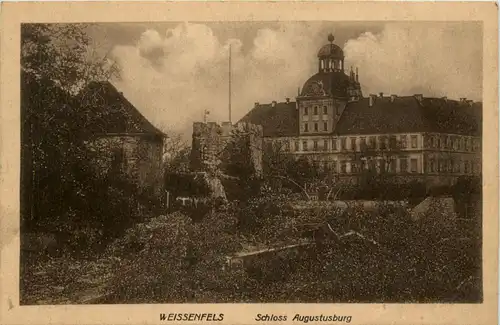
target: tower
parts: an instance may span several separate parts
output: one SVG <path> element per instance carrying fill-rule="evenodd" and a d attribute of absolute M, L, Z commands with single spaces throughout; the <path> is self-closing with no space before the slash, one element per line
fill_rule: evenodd
<path fill-rule="evenodd" d="M 344 54 L 342 49 L 334 43 L 335 38 L 332 34 L 328 34 L 328 44 L 323 45 L 319 50 L 317 54 L 318 66 L 318 72 L 307 80 L 296 100 L 299 113 L 299 120 L 300 134 L 327 134 L 333 132 L 338 121 L 347 103 L 353 101 L 357 101 L 362 96 L 361 89 L 358 79 L 357 68 L 356 73 L 351 69 L 348 76 L 344 71 Z"/>
<path fill-rule="evenodd" d="M 318 52 L 318 69 L 320 73 L 337 72 L 344 72 L 344 56 L 343 51 L 340 47 L 333 43 L 335 38 L 332 34 L 329 34 L 328 37 L 329 44 L 324 45 Z"/>

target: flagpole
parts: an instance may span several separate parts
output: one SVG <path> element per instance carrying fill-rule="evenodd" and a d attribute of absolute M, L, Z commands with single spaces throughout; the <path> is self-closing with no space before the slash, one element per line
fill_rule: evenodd
<path fill-rule="evenodd" d="M 229 44 L 229 60 L 228 75 L 229 79 L 228 92 L 228 100 L 229 118 L 229 122 L 232 123 L 231 104 L 231 44 Z"/>

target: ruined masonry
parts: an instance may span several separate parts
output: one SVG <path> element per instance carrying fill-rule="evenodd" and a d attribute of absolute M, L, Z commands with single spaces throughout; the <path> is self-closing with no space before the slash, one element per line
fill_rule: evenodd
<path fill-rule="evenodd" d="M 238 143 L 247 147 L 242 151 L 248 153 L 248 160 L 256 176 L 262 176 L 262 152 L 263 130 L 261 126 L 243 122 L 238 123 L 233 125 L 229 122 L 224 122 L 220 125 L 214 122 L 202 123 L 204 122 L 195 122 L 193 126 L 192 149 L 190 162 L 192 171 L 197 172 L 207 172 L 211 174 L 215 174 L 220 172 L 224 173 L 225 166 L 228 162 L 230 154 L 228 156 L 228 144 L 238 136 Z"/>

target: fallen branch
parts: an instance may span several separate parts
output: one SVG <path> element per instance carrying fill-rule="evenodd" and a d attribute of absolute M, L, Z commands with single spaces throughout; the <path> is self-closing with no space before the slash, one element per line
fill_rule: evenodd
<path fill-rule="evenodd" d="M 306 196 L 308 200 L 310 200 L 310 196 L 307 192 L 306 189 L 299 184 L 293 180 L 291 178 L 279 175 L 269 175 L 269 177 L 281 179 L 286 180 L 290 182 L 295 185 L 302 190 L 302 191 Z"/>
<path fill-rule="evenodd" d="M 334 188 L 332 187 L 329 191 L 326 197 L 327 202 L 328 201 L 330 197 L 331 193 L 332 192 Z M 339 188 L 336 192 L 333 198 L 335 200 L 338 196 L 338 195 L 342 189 L 343 188 Z"/>
<path fill-rule="evenodd" d="M 367 238 L 363 235 L 355 231 L 349 231 L 349 232 L 344 234 L 340 236 L 340 238 L 349 236 L 354 235 L 370 242 L 376 245 L 379 245 L 375 240 Z"/>
<path fill-rule="evenodd" d="M 355 235 L 356 236 L 372 243 L 372 244 L 379 245 L 379 243 L 372 239 L 366 238 L 365 236 L 358 232 L 351 230 L 344 234 L 340 235 L 335 231 L 333 229 L 329 223 L 327 223 L 327 225 L 329 229 L 337 238 L 337 239 L 341 240 L 342 238 Z"/>
<path fill-rule="evenodd" d="M 221 178 L 231 180 L 240 180 L 240 178 L 238 177 L 228 175 L 221 172 L 216 176 L 219 176 Z"/>

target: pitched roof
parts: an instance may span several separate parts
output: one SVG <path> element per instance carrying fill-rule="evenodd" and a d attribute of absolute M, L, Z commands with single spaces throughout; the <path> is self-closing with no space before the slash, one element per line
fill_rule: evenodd
<path fill-rule="evenodd" d="M 470 104 L 466 102 L 433 98 L 423 98 L 420 102 L 415 96 L 407 96 L 403 97 L 396 97 L 392 102 L 390 97 L 375 98 L 373 106 L 369 107 L 369 98 L 362 98 L 358 101 L 348 103 L 333 133 L 338 135 L 357 134 L 379 134 L 417 132 L 428 132 L 445 133 L 480 136 L 482 131 L 482 103 L 476 103 Z M 299 117 L 293 101 L 289 103 L 276 103 L 275 108 L 270 104 L 258 105 L 247 114 L 241 121 L 262 125 L 265 137 L 294 136 L 299 136 Z"/>
<path fill-rule="evenodd" d="M 131 104 L 110 82 L 91 82 L 80 94 L 80 98 L 86 113 L 88 131 L 95 134 L 149 134 L 153 135 L 164 136 L 165 134 L 154 126 L 140 113 L 138 109 Z"/>
<path fill-rule="evenodd" d="M 263 126 L 263 135 L 266 137 L 293 136 L 297 135 L 298 129 L 298 114 L 295 102 L 285 103 L 276 103 L 275 107 L 271 104 L 258 104 L 239 121 L 242 122 L 248 122 L 254 124 Z"/>
<path fill-rule="evenodd" d="M 474 102 L 470 104 L 466 102 L 433 98 L 424 98 L 422 102 L 427 119 L 430 120 L 433 126 L 433 131 L 436 132 L 439 130 L 445 130 L 450 133 L 479 136 L 482 135 L 482 102 Z"/>
<path fill-rule="evenodd" d="M 481 108 L 479 103 L 472 107 L 467 103 L 450 100 L 431 98 L 423 98 L 420 102 L 415 96 L 406 96 L 404 97 L 396 97 L 392 103 L 391 97 L 375 98 L 372 107 L 369 106 L 369 98 L 363 98 L 359 101 L 349 103 L 342 115 L 333 133 L 340 134 L 378 134 L 416 132 L 426 132 L 447 133 L 469 135 L 481 135 Z"/>

